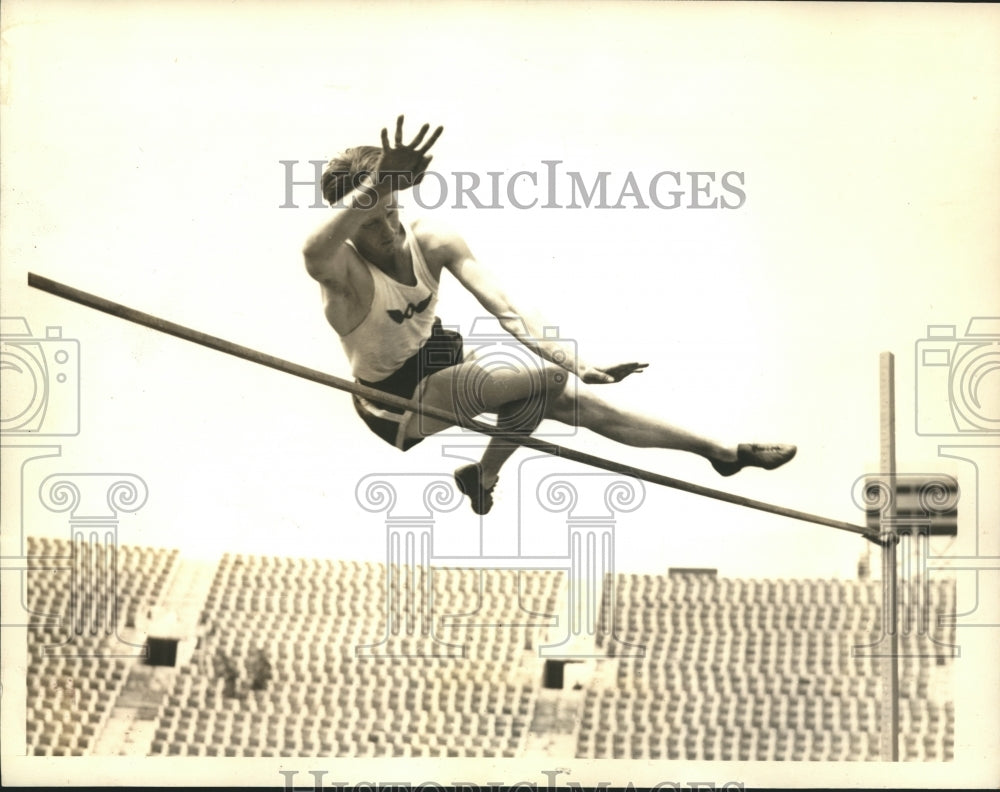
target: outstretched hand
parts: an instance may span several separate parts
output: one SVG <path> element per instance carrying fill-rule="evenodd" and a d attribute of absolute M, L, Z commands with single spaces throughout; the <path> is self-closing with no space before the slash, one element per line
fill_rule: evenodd
<path fill-rule="evenodd" d="M 393 189 L 405 189 L 419 183 L 425 174 L 432 159 L 427 153 L 443 131 L 443 127 L 439 126 L 424 143 L 424 139 L 429 129 L 428 123 L 423 125 L 411 143 L 403 144 L 403 128 L 404 116 L 400 115 L 397 119 L 394 137 L 394 144 L 390 146 L 388 131 L 385 127 L 381 132 L 382 153 L 378 166 L 380 181 L 387 180 Z"/>
<path fill-rule="evenodd" d="M 634 373 L 642 373 L 649 364 L 644 363 L 630 362 L 610 366 L 596 367 L 590 367 L 581 373 L 580 377 L 583 382 L 590 384 L 604 384 L 620 382 L 626 377 Z"/>

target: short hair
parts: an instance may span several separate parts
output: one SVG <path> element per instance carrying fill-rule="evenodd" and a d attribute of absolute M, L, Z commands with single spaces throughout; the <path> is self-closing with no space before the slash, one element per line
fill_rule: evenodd
<path fill-rule="evenodd" d="M 321 185 L 324 198 L 331 206 L 339 202 L 354 188 L 359 184 L 364 175 L 375 173 L 383 150 L 375 146 L 365 145 L 349 148 L 334 157 L 328 162 L 322 176 Z"/>

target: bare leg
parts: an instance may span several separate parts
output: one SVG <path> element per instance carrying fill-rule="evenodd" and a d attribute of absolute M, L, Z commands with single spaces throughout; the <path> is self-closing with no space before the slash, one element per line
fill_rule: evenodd
<path fill-rule="evenodd" d="M 675 426 L 658 418 L 616 406 L 597 395 L 592 388 L 578 381 L 576 391 L 565 391 L 549 402 L 546 417 L 569 425 L 583 427 L 621 443 L 636 447 L 650 447 L 679 450 L 694 453 L 711 460 L 726 462 L 735 461 L 737 457 L 737 446 L 724 444 Z"/>
<path fill-rule="evenodd" d="M 459 417 L 471 419 L 482 413 L 496 413 L 497 427 L 511 433 L 530 435 L 546 416 L 548 406 L 565 387 L 568 376 L 562 369 L 552 366 L 529 370 L 498 369 L 487 370 L 469 361 L 436 373 L 428 378 L 420 398 L 421 404 L 436 407 Z M 461 490 L 470 497 L 474 511 L 481 514 L 488 512 L 492 504 L 492 493 L 503 465 L 517 449 L 518 445 L 507 440 L 492 437 L 478 465 L 463 466 L 456 471 L 456 482 Z M 447 423 L 424 417 L 412 422 L 408 430 L 408 436 L 427 436 L 448 427 Z"/>
<path fill-rule="evenodd" d="M 498 415 L 498 426 L 512 432 L 530 434 L 546 416 L 549 404 L 564 390 L 569 374 L 556 366 L 546 366 L 531 370 L 496 369 L 487 371 L 473 360 L 440 371 L 428 377 L 419 399 L 420 403 L 453 414 L 456 420 L 447 422 L 423 416 L 411 422 L 407 431 L 407 437 L 426 437 L 457 423 L 462 419 L 472 419 L 484 412 Z M 500 440 L 490 443 L 487 454 L 500 456 L 503 449 L 508 449 L 506 456 L 510 455 L 510 443 Z"/>
<path fill-rule="evenodd" d="M 724 444 L 676 426 L 658 418 L 614 405 L 595 393 L 595 388 L 576 381 L 576 388 L 566 389 L 566 372 L 554 367 L 544 367 L 544 382 L 537 372 L 529 372 L 504 370 L 486 373 L 472 361 L 438 372 L 428 379 L 420 402 L 470 419 L 484 412 L 498 414 L 498 424 L 514 432 L 532 433 L 543 417 L 566 424 L 586 428 L 618 442 L 635 447 L 651 447 L 686 451 L 717 461 L 734 461 L 737 456 L 737 446 Z M 514 450 L 511 444 L 501 440 L 491 440 L 483 458 L 484 472 L 491 484 L 502 465 Z M 410 424 L 409 435 L 426 437 L 453 424 L 425 417 Z M 544 409 L 533 409 L 524 402 L 545 398 Z"/>
<path fill-rule="evenodd" d="M 798 451 L 794 445 L 780 444 L 744 443 L 733 446 L 723 444 L 675 426 L 660 419 L 616 406 L 604 400 L 585 384 L 578 383 L 577 393 L 562 392 L 548 403 L 546 417 L 575 426 L 581 426 L 621 443 L 637 447 L 651 447 L 680 450 L 697 454 L 709 460 L 716 472 L 723 476 L 731 476 L 746 467 L 755 467 L 772 470 L 790 461 Z"/>
<path fill-rule="evenodd" d="M 539 404 L 532 404 L 528 399 L 517 402 L 512 402 L 501 406 L 497 414 L 497 427 L 509 432 L 530 435 L 537 427 L 544 416 L 544 411 Z M 482 486 L 488 489 L 496 485 L 501 467 L 518 448 L 517 444 L 505 441 L 498 438 L 491 438 L 480 462 L 482 473 Z"/>
<path fill-rule="evenodd" d="M 625 445 L 679 450 L 699 455 L 709 460 L 720 475 L 730 476 L 747 465 L 772 469 L 786 462 L 795 455 L 795 446 L 747 444 L 728 445 L 678 427 L 659 418 L 617 406 L 597 395 L 591 387 L 577 380 L 575 389 L 566 390 L 567 375 L 561 368 L 545 366 L 541 371 L 483 370 L 473 360 L 436 373 L 427 379 L 420 402 L 468 419 L 485 412 L 498 414 L 498 426 L 512 432 L 531 434 L 543 417 L 588 429 Z M 456 472 L 457 478 L 465 478 L 459 484 L 466 493 L 480 492 L 481 504 L 473 498 L 473 508 L 484 503 L 487 511 L 491 502 L 489 492 L 495 484 L 502 466 L 518 447 L 507 441 L 491 438 L 479 464 Z M 409 437 L 426 436 L 446 428 L 450 423 L 424 418 L 410 423 Z"/>

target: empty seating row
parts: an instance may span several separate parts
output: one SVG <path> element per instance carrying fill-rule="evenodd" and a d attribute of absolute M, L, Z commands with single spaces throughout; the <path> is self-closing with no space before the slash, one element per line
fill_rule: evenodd
<path fill-rule="evenodd" d="M 29 536 L 26 548 L 32 564 L 25 576 L 25 598 L 30 614 L 27 641 L 28 646 L 26 729 L 29 755 L 85 755 L 91 752 L 125 683 L 129 665 L 141 654 L 142 646 L 122 640 L 119 631 L 135 623 L 136 615 L 155 604 L 176 563 L 178 550 L 109 544 L 104 537 L 82 542 Z"/>
<path fill-rule="evenodd" d="M 762 731 L 733 730 L 723 734 L 708 735 L 689 729 L 678 729 L 670 733 L 659 732 L 655 733 L 622 735 L 614 732 L 595 732 L 580 740 L 577 746 L 577 757 L 584 758 L 662 759 L 692 761 L 874 761 L 879 759 L 880 746 L 877 733 L 851 732 L 820 733 L 773 729 Z M 900 740 L 901 758 L 907 761 L 951 761 L 954 757 L 954 743 L 947 737 L 919 737 L 907 735 Z"/>
<path fill-rule="evenodd" d="M 514 756 L 525 736 L 538 685 L 512 681 L 521 654 L 532 649 L 553 619 L 545 616 L 562 585 L 557 573 L 520 573 L 501 570 L 435 569 L 420 583 L 433 593 L 434 613 L 418 624 L 404 597 L 397 601 L 403 612 L 390 610 L 386 592 L 397 593 L 396 585 L 413 585 L 403 570 L 372 564 L 228 556 L 220 563 L 201 619 L 205 629 L 192 663 L 181 670 L 159 713 L 154 753 L 168 755 L 289 756 L 308 750 L 355 756 Z M 258 690 L 247 684 L 250 665 L 260 656 L 267 657 L 268 679 Z M 440 647 L 443 642 L 464 650 L 464 655 L 449 658 L 408 656 Z M 385 657 L 358 656 L 362 646 L 376 647 Z"/>

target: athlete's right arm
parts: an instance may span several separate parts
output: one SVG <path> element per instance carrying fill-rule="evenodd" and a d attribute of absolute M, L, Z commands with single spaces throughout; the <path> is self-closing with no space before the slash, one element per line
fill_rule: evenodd
<path fill-rule="evenodd" d="M 311 277 L 318 281 L 334 287 L 345 279 L 343 259 L 336 256 L 337 251 L 353 236 L 370 215 L 369 210 L 380 201 L 387 200 L 391 194 L 389 183 L 378 186 L 370 176 L 365 176 L 356 189 L 352 190 L 344 199 L 344 206 L 333 209 L 330 217 L 313 233 L 307 238 L 302 250 L 306 268 Z"/>
<path fill-rule="evenodd" d="M 303 250 L 307 270 L 313 278 L 335 288 L 344 281 L 345 273 L 338 271 L 336 252 L 358 229 L 365 221 L 367 209 L 371 209 L 377 201 L 391 200 L 393 190 L 406 189 L 421 181 L 432 159 L 427 153 L 444 130 L 440 126 L 425 140 L 430 125 L 424 124 L 410 144 L 403 144 L 403 129 L 404 115 L 397 117 L 393 146 L 389 141 L 388 129 L 383 128 L 381 132 L 382 150 L 374 178 L 366 175 L 345 197 L 345 207 L 334 210 L 333 215 L 314 233 L 308 238 Z"/>

